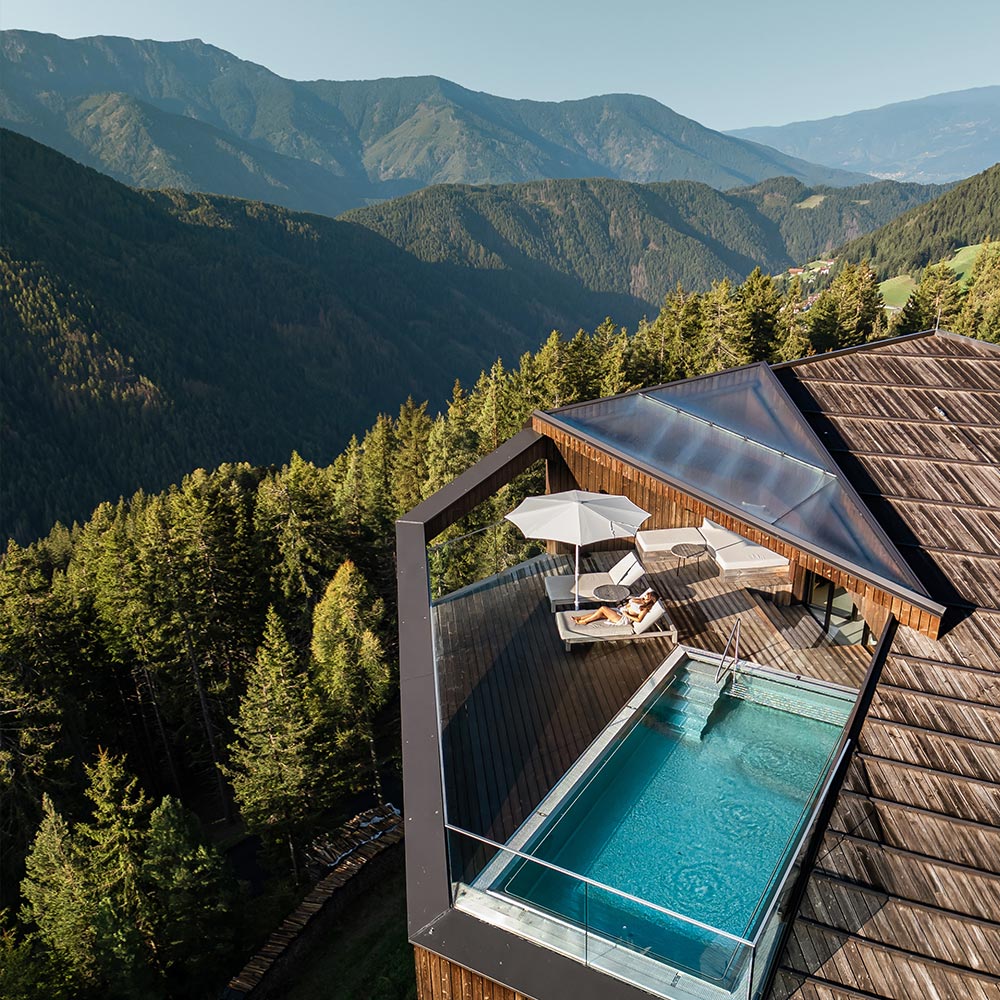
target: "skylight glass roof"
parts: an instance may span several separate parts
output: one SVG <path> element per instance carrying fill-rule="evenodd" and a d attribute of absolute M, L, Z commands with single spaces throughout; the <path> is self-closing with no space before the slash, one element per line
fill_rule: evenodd
<path fill-rule="evenodd" d="M 922 594 L 924 590 L 906 563 L 876 525 L 767 366 L 760 364 L 631 394 L 565 408 L 552 415 L 563 424 L 642 463 L 748 521 L 817 553 Z"/>

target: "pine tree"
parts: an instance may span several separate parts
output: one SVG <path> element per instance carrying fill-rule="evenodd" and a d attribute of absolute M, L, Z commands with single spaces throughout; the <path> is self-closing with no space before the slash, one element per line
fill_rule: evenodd
<path fill-rule="evenodd" d="M 0 996 L 7 1000 L 79 1000 L 86 989 L 84 984 L 73 976 L 58 956 L 47 948 L 36 932 L 20 933 L 14 925 L 8 911 L 0 909 Z"/>
<path fill-rule="evenodd" d="M 340 567 L 314 611 L 312 650 L 316 684 L 324 695 L 330 721 L 335 730 L 342 771 L 347 774 L 355 764 L 358 750 L 367 748 L 371 764 L 371 777 L 377 796 L 382 799 L 378 762 L 375 749 L 375 717 L 386 701 L 391 688 L 392 676 L 379 634 L 385 611 L 382 599 L 374 598 L 364 578 L 352 562 L 347 561 Z"/>
<path fill-rule="evenodd" d="M 432 422 L 426 412 L 427 402 L 417 405 L 411 397 L 401 406 L 397 427 L 397 437 L 398 447 L 392 461 L 392 492 L 397 517 L 411 509 L 421 500 L 427 473 L 426 464 L 426 450 Z"/>
<path fill-rule="evenodd" d="M 835 278 L 829 288 L 823 291 L 808 313 L 810 347 L 817 353 L 861 345 L 875 334 L 877 324 L 884 316 L 884 305 L 876 276 L 866 261 L 855 265 L 848 261 Z"/>
<path fill-rule="evenodd" d="M 701 338 L 701 297 L 696 293 L 688 293 L 679 285 L 666 295 L 663 306 L 653 323 L 642 322 L 633 341 L 631 379 L 639 385 L 658 384 L 677 380 L 697 371 L 695 352 Z"/>
<path fill-rule="evenodd" d="M 95 935 L 95 955 L 102 979 L 113 994 L 127 996 L 150 991 L 155 983 L 155 952 L 150 907 L 140 877 L 150 813 L 150 802 L 139 788 L 137 780 L 125 771 L 124 760 L 101 750 L 93 766 L 86 768 L 89 781 L 87 795 L 93 804 L 92 821 L 77 825 L 73 835 L 85 856 Z"/>
<path fill-rule="evenodd" d="M 397 443 L 394 421 L 388 415 L 380 414 L 372 427 L 365 435 L 362 445 L 362 501 L 365 520 L 377 536 L 383 536 L 390 530 L 395 512 L 392 500 L 392 465 Z"/>
<path fill-rule="evenodd" d="M 538 405 L 537 387 L 532 373 L 534 369 L 530 363 L 526 372 L 524 364 L 516 376 L 507 373 L 502 362 L 499 358 L 488 371 L 482 373 L 470 396 L 470 421 L 480 441 L 480 449 L 483 454 L 488 454 L 519 430 L 533 406 Z"/>
<path fill-rule="evenodd" d="M 752 359 L 748 349 L 749 327 L 745 314 L 728 278 L 720 282 L 713 282 L 711 290 L 702 296 L 700 302 L 700 326 L 699 337 L 693 352 L 694 371 L 699 372 L 712 372 L 745 364 Z"/>
<path fill-rule="evenodd" d="M 94 889 L 84 847 L 73 834 L 46 794 L 42 801 L 42 819 L 25 863 L 26 873 L 20 888 L 25 901 L 21 919 L 37 926 L 41 938 L 52 952 L 60 958 L 75 977 L 85 984 L 96 983 L 98 975 L 95 920 L 96 904 Z"/>
<path fill-rule="evenodd" d="M 940 263 L 926 268 L 917 287 L 909 297 L 893 326 L 894 333 L 902 334 L 937 328 L 946 329 L 953 328 L 961 312 L 963 300 L 963 293 L 956 274 L 947 263 Z"/>
<path fill-rule="evenodd" d="M 324 804 L 325 773 L 322 765 L 325 755 L 315 719 L 309 707 L 310 693 L 306 674 L 301 670 L 281 622 L 273 608 L 268 611 L 263 640 L 247 678 L 247 690 L 241 702 L 237 718 L 233 720 L 234 740 L 229 746 L 230 760 L 225 772 L 231 780 L 240 811 L 248 827 L 274 840 L 287 842 L 293 874 L 299 879 L 295 837 Z"/>
<path fill-rule="evenodd" d="M 160 972 L 170 984 L 172 996 L 193 997 L 217 974 L 220 963 L 226 959 L 234 936 L 233 908 L 237 899 L 236 886 L 217 851 L 206 843 L 199 833 L 196 820 L 176 799 L 165 797 L 151 814 L 141 872 L 141 880 L 149 901 L 153 937 L 156 943 L 156 962 Z"/>
<path fill-rule="evenodd" d="M 955 325 L 955 331 L 995 343 L 1000 343 L 1000 242 L 991 242 L 984 245 L 977 258 L 970 277 L 970 282 L 960 316 Z"/>
<path fill-rule="evenodd" d="M 778 361 L 788 361 L 804 357 L 811 353 L 808 314 L 805 310 L 801 280 L 796 276 L 789 284 L 784 297 L 779 320 L 780 333 L 773 360 Z"/>
<path fill-rule="evenodd" d="M 736 292 L 746 325 L 746 335 L 745 346 L 751 361 L 770 360 L 774 354 L 779 332 L 779 318 L 782 307 L 782 300 L 770 275 L 763 274 L 757 266 Z"/>
<path fill-rule="evenodd" d="M 331 471 L 318 468 L 294 452 L 288 464 L 279 471 L 264 478 L 257 487 L 254 522 L 259 538 L 258 545 L 271 556 L 271 585 L 287 599 L 289 606 L 300 606 L 303 598 L 309 601 L 342 556 L 337 513 L 338 505 Z"/>

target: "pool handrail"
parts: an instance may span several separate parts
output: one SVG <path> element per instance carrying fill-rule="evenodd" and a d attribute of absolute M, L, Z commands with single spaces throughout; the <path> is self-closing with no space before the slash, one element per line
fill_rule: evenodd
<path fill-rule="evenodd" d="M 684 922 L 748 947 L 753 947 L 753 942 L 747 939 L 671 910 L 622 890 L 605 885 L 597 881 L 521 851 L 498 843 L 491 839 L 445 822 L 444 829 L 461 836 L 466 836 L 496 850 L 510 854 L 610 894 Z"/>
<path fill-rule="evenodd" d="M 741 617 L 737 617 L 736 621 L 731 631 L 721 656 L 715 679 L 717 685 L 725 680 L 726 672 L 726 656 L 730 649 L 731 644 L 733 649 L 728 672 L 732 672 L 739 660 L 739 644 L 741 632 Z"/>

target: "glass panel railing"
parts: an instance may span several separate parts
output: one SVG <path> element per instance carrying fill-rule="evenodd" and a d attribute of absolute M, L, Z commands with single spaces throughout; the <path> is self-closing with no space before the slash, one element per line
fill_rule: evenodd
<path fill-rule="evenodd" d="M 432 601 L 438 601 L 458 591 L 479 583 L 485 583 L 502 572 L 544 551 L 544 542 L 529 540 L 509 521 L 498 520 L 466 532 L 450 536 L 447 532 L 427 547 L 429 579 Z"/>
<path fill-rule="evenodd" d="M 453 827 L 447 827 L 455 905 L 485 921 L 504 928 L 666 999 L 687 1000 L 720 996 L 720 990 L 737 1000 L 749 1000 L 752 945 L 749 941 L 519 851 L 493 843 Z"/>

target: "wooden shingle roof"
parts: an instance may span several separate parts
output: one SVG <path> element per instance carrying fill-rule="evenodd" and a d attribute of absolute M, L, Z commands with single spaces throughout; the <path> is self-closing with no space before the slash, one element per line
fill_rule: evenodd
<path fill-rule="evenodd" d="M 947 629 L 937 642 L 901 627 L 862 733 L 847 783 L 840 795 L 772 996 L 841 1000 L 853 998 L 1000 999 L 1000 348 L 969 339 L 937 333 L 888 342 L 777 368 L 776 373 L 901 552 L 933 596 L 951 608 Z"/>

